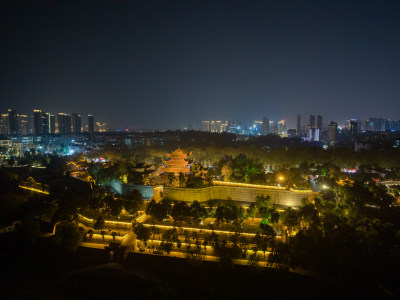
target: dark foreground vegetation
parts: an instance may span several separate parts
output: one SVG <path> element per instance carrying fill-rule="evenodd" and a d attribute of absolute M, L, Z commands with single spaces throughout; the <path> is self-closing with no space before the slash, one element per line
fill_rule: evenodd
<path fill-rule="evenodd" d="M 331 283 L 292 273 L 282 272 L 272 269 L 255 269 L 245 266 L 232 266 L 219 263 L 205 262 L 196 265 L 184 259 L 130 253 L 124 265 L 111 264 L 104 250 L 78 248 L 76 253 L 64 250 L 49 239 L 39 240 L 33 244 L 26 243 L 16 235 L 1 235 L 0 262 L 2 266 L 1 283 L 2 299 L 103 299 L 115 297 L 121 298 L 170 299 L 231 299 L 255 297 L 281 299 L 343 298 L 350 295 L 355 298 L 381 298 L 386 296 L 380 291 L 373 290 L 366 286 L 356 285 L 352 282 Z"/>

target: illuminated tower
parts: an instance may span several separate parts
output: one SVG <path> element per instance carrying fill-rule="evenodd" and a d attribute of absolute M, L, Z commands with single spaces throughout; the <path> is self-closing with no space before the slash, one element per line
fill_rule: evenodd
<path fill-rule="evenodd" d="M 9 134 L 12 135 L 17 135 L 19 132 L 18 120 L 18 116 L 15 110 L 11 109 L 8 109 L 8 114 L 9 130 Z"/>
<path fill-rule="evenodd" d="M 41 110 L 34 109 L 36 110 L 33 110 L 33 124 L 32 128 L 33 130 L 33 134 L 36 136 L 42 135 L 43 133 L 43 122 L 42 117 L 43 119 L 42 112 Z"/>
<path fill-rule="evenodd" d="M 81 133 L 81 116 L 76 113 L 73 113 L 72 116 L 72 133 L 77 134 Z"/>

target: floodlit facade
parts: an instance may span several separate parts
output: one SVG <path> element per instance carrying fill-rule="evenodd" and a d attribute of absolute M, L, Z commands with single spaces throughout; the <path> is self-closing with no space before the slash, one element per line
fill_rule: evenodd
<path fill-rule="evenodd" d="M 163 166 L 159 168 L 159 173 L 173 173 L 176 175 L 180 173 L 189 173 L 191 164 L 189 163 L 188 158 L 191 154 L 192 153 L 186 153 L 181 150 L 182 149 L 178 149 L 173 152 L 174 153 L 168 154 L 165 155 L 171 158 L 167 161 L 163 161 Z"/>

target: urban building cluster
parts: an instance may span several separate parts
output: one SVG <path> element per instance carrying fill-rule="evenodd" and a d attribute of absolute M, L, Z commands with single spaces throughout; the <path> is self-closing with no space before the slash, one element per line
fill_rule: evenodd
<path fill-rule="evenodd" d="M 216 121 L 202 121 L 202 130 L 206 132 L 216 132 L 220 133 L 229 131 L 229 126 L 232 125 L 229 121 L 225 121 L 223 124 L 220 120 Z"/>
<path fill-rule="evenodd" d="M 34 109 L 31 115 L 23 114 L 19 114 L 13 109 L 8 109 L 7 113 L 2 113 L 0 120 L 0 134 L 4 135 L 17 136 L 33 135 L 38 136 L 50 134 L 78 134 L 84 132 L 94 133 L 95 132 L 104 132 L 108 131 L 107 124 L 99 122 L 95 123 L 93 115 L 87 115 L 87 124 L 83 124 L 81 115 L 77 113 L 67 114 L 69 113 L 62 113 L 52 114 L 38 109 Z"/>
<path fill-rule="evenodd" d="M 92 146 L 95 139 L 95 133 L 107 132 L 108 130 L 105 123 L 95 122 L 93 115 L 87 115 L 87 123 L 83 125 L 81 114 L 73 113 L 72 114 L 62 113 L 52 114 L 38 109 L 34 109 L 31 115 L 19 114 L 13 109 L 8 109 L 7 113 L 1 114 L 0 123 L 0 156 L 4 158 L 12 156 L 20 156 L 27 152 L 32 152 L 50 153 L 64 155 L 80 152 Z"/>
<path fill-rule="evenodd" d="M 237 135 L 249 135 L 254 136 L 271 135 L 278 135 L 282 137 L 290 137 L 288 138 L 298 137 L 305 141 L 324 143 L 332 146 L 337 142 L 339 137 L 344 137 L 354 138 L 357 134 L 364 133 L 395 132 L 400 131 L 400 120 L 394 120 L 372 117 L 367 120 L 363 121 L 356 119 L 347 120 L 342 124 L 332 121 L 326 126 L 324 126 L 322 115 L 312 115 L 304 121 L 301 115 L 297 115 L 296 124 L 296 128 L 288 128 L 284 120 L 276 121 L 271 120 L 265 116 L 262 121 L 256 120 L 244 125 L 230 121 L 220 122 L 222 121 L 202 121 L 202 131 L 207 132 L 215 132 L 219 133 L 226 132 L 233 133 Z M 184 130 L 195 130 L 195 126 L 188 126 Z"/>

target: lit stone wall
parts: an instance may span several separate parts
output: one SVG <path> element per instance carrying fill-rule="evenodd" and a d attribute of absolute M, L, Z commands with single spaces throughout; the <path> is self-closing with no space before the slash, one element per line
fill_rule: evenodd
<path fill-rule="evenodd" d="M 283 206 L 300 207 L 302 198 L 306 198 L 310 201 L 313 201 L 314 197 L 319 193 L 311 192 L 300 192 L 251 187 L 223 186 L 214 186 L 196 189 L 164 187 L 160 186 L 156 187 L 124 184 L 118 181 L 115 181 L 110 184 L 119 194 L 127 194 L 131 193 L 133 189 L 138 189 L 141 193 L 144 199 L 149 199 L 153 197 L 158 201 L 164 196 L 172 200 L 181 201 L 192 202 L 196 200 L 200 202 L 205 202 L 209 200 L 226 200 L 229 196 L 233 201 L 250 202 L 255 202 L 257 196 L 261 195 L 265 196 L 269 195 L 273 203 L 277 205 Z"/>
<path fill-rule="evenodd" d="M 301 199 L 306 198 L 310 201 L 312 201 L 317 193 L 311 192 L 298 192 L 283 190 L 279 190 L 260 188 L 237 187 L 231 186 L 214 186 L 210 187 L 197 189 L 188 189 L 164 187 L 163 192 L 164 196 L 170 199 L 174 200 L 192 202 L 196 200 L 200 202 L 204 202 L 213 199 L 226 200 L 229 196 L 233 201 L 255 202 L 257 196 L 261 195 L 265 196 L 269 195 L 273 203 L 277 205 L 286 206 L 297 207 L 301 206 Z"/>
<path fill-rule="evenodd" d="M 111 182 L 111 187 L 120 194 L 126 195 L 131 194 L 134 189 L 137 189 L 141 193 L 144 200 L 147 200 L 153 197 L 154 191 L 154 190 L 153 186 L 135 185 L 125 184 L 115 180 Z"/>

